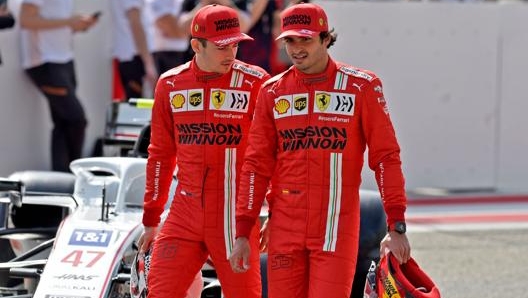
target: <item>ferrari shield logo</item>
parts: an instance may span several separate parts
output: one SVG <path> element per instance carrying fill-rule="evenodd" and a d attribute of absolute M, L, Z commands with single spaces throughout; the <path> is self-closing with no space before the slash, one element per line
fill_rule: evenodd
<path fill-rule="evenodd" d="M 225 102 L 226 92 L 221 90 L 216 90 L 211 92 L 211 99 L 213 104 L 216 109 L 220 109 L 224 103 Z"/>
<path fill-rule="evenodd" d="M 316 105 L 320 111 L 325 111 L 328 107 L 330 104 L 331 98 L 330 94 L 324 92 L 320 92 L 315 94 Z"/>

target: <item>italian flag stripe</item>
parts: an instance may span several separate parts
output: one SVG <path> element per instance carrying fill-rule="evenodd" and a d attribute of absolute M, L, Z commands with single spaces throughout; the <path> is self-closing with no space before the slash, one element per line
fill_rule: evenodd
<path fill-rule="evenodd" d="M 228 148 L 225 152 L 224 184 L 224 235 L 226 251 L 226 259 L 228 259 L 232 251 L 235 239 L 235 213 L 236 191 L 236 148 Z"/>
<path fill-rule="evenodd" d="M 233 71 L 232 74 L 230 85 L 230 87 L 236 87 L 240 88 L 242 85 L 244 75 L 238 71 Z"/>
<path fill-rule="evenodd" d="M 323 251 L 335 251 L 336 247 L 338 227 L 341 203 L 342 187 L 342 153 L 330 153 L 330 167 L 329 196 L 326 227 L 325 240 L 323 247 Z"/>
<path fill-rule="evenodd" d="M 348 77 L 349 76 L 341 72 L 337 72 L 336 75 L 335 79 L 334 88 L 336 90 L 345 90 L 346 88 Z"/>

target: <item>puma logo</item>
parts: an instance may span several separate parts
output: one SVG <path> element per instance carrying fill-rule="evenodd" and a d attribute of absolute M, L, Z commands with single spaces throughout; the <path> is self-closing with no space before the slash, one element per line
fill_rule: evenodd
<path fill-rule="evenodd" d="M 357 83 L 353 83 L 352 86 L 357 88 L 359 92 L 360 91 L 361 93 L 361 87 L 365 84 L 358 85 Z"/>
<path fill-rule="evenodd" d="M 176 86 L 174 84 L 174 81 L 166 81 L 166 84 L 171 85 L 172 87 Z"/>
<path fill-rule="evenodd" d="M 245 78 L 244 83 L 250 84 L 248 85 L 252 86 L 250 87 L 253 88 L 253 85 L 255 81 L 250 81 L 246 79 Z"/>

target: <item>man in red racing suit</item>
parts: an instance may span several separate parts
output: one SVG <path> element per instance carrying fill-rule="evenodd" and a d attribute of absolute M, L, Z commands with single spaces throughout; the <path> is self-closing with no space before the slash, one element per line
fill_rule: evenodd
<path fill-rule="evenodd" d="M 404 224 L 406 205 L 404 182 L 399 154 L 400 150 L 389 115 L 380 80 L 375 74 L 334 61 L 327 53 L 327 48 L 336 41 L 335 35 L 328 31 L 326 13 L 316 4 L 297 4 L 281 13 L 283 34 L 278 37 L 284 39 L 287 52 L 294 65 L 288 70 L 267 81 L 260 91 L 248 142 L 239 188 L 236 219 L 237 238 L 230 261 L 234 271 L 245 272 L 240 265 L 252 249 L 248 247 L 247 239 L 266 195 L 269 204 L 268 283 L 270 298 L 345 298 L 350 296 L 355 269 L 359 237 L 359 192 L 364 153 L 368 144 L 368 164 L 375 174 L 390 229 L 382 245 L 398 256 L 400 262 L 406 262 L 410 256 L 410 246 L 405 233 L 395 232 L 392 227 L 398 222 Z M 267 194 L 270 180 L 271 188 Z"/>
<path fill-rule="evenodd" d="M 148 281 L 149 298 L 158 297 L 182 298 L 207 258 L 211 257 L 226 298 L 261 298 L 261 289 L 258 242 L 259 227 L 256 220 L 252 223 L 250 241 L 254 252 L 251 256 L 251 268 L 246 274 L 240 275 L 233 273 L 228 260 L 235 239 L 234 220 L 237 183 L 247 142 L 247 136 L 252 118 L 257 93 L 261 85 L 269 76 L 262 68 L 244 63 L 235 59 L 238 41 L 252 38 L 240 32 L 236 10 L 220 5 L 208 5 L 198 11 L 191 24 L 192 36 L 191 45 L 196 54 L 193 60 L 164 73 L 157 82 L 152 117 L 143 222 L 145 231 L 140 239 L 141 250 L 145 251 L 154 239 L 151 264 Z M 168 216 L 160 230 L 156 231 L 166 202 L 176 165 L 178 182 Z"/>

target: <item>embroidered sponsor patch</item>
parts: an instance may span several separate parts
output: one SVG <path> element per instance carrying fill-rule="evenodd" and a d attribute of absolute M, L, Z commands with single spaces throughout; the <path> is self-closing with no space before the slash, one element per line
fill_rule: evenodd
<path fill-rule="evenodd" d="M 275 99 L 274 114 L 274 119 L 279 119 L 285 117 L 303 115 L 308 115 L 308 106 L 309 100 L 307 92 L 302 94 L 283 95 Z"/>
<path fill-rule="evenodd" d="M 243 113 L 247 113 L 249 106 L 250 96 L 250 92 L 244 91 L 233 90 L 215 89 L 211 90 L 210 98 L 209 109 L 213 110 L 235 112 Z"/>
<path fill-rule="evenodd" d="M 251 68 L 248 67 L 238 63 L 234 63 L 233 65 L 233 69 L 235 69 L 247 74 L 257 77 L 260 79 L 264 77 L 265 74 L 262 72 L 258 70 Z"/>
<path fill-rule="evenodd" d="M 321 91 L 315 91 L 315 95 L 313 107 L 313 113 L 323 113 L 341 115 L 352 116 L 354 113 L 354 109 L 355 95 L 347 93 L 341 93 Z"/>
<path fill-rule="evenodd" d="M 339 70 L 346 74 L 356 77 L 365 79 L 369 81 L 373 81 L 373 77 L 365 72 L 355 69 L 342 66 Z"/>
<path fill-rule="evenodd" d="M 203 101 L 204 103 L 203 94 L 203 89 L 192 89 L 188 90 L 183 90 L 173 91 L 169 93 L 169 98 L 171 107 L 173 113 L 191 111 L 199 111 L 203 110 Z"/>
<path fill-rule="evenodd" d="M 242 85 L 244 81 L 244 74 L 238 71 L 234 71 L 233 70 L 232 75 L 230 82 L 230 87 L 236 88 L 240 88 Z"/>
<path fill-rule="evenodd" d="M 339 90 L 345 90 L 347 85 L 348 77 L 348 75 L 346 75 L 342 72 L 336 72 L 336 75 L 334 85 L 334 89 Z"/>
<path fill-rule="evenodd" d="M 384 97 L 382 96 L 377 99 L 378 103 L 380 104 L 383 109 L 383 110 L 388 116 L 389 112 L 389 111 L 387 103 Z"/>

